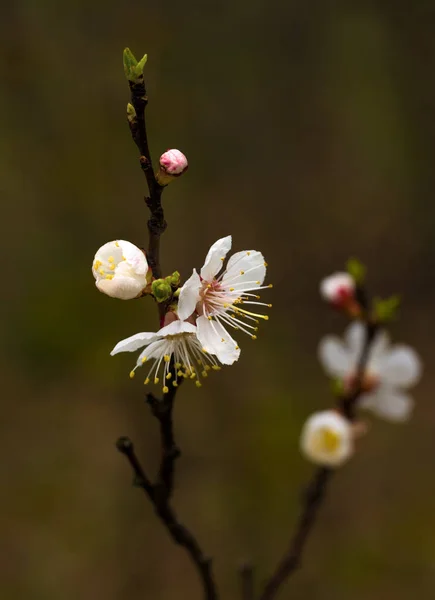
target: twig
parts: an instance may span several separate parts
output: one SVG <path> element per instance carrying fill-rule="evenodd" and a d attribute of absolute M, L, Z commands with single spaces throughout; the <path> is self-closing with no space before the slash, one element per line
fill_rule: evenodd
<path fill-rule="evenodd" d="M 241 600 L 254 600 L 254 571 L 252 563 L 246 563 L 241 566 L 239 573 L 240 573 L 241 593 Z"/>
<path fill-rule="evenodd" d="M 128 437 L 120 437 L 116 445 L 119 451 L 126 456 L 133 470 L 134 476 L 134 484 L 143 490 L 154 507 L 157 515 L 165 526 L 174 542 L 185 548 L 196 568 L 203 586 L 204 600 L 217 600 L 218 596 L 213 578 L 211 567 L 211 560 L 204 555 L 197 541 L 187 528 L 179 522 L 174 511 L 169 503 L 169 492 L 162 493 L 161 483 L 152 484 L 146 475 L 135 453 L 133 444 Z"/>
<path fill-rule="evenodd" d="M 300 566 L 304 549 L 319 509 L 325 497 L 328 484 L 333 474 L 333 470 L 325 467 L 321 467 L 316 470 L 304 496 L 302 510 L 297 523 L 295 532 L 288 550 L 272 575 L 267 582 L 258 600 L 272 600 L 288 577 Z M 372 343 L 378 330 L 378 326 L 370 321 L 366 315 L 366 334 L 363 348 L 358 363 L 354 386 L 350 393 L 339 400 L 340 408 L 346 417 L 353 422 L 358 399 L 362 392 L 364 374 Z M 365 295 L 361 297 L 361 306 L 366 311 Z"/>
<path fill-rule="evenodd" d="M 119 438 L 116 445 L 119 451 L 126 456 L 134 472 L 134 484 L 143 490 L 154 507 L 155 511 L 175 543 L 185 548 L 194 564 L 202 583 L 204 600 L 217 600 L 218 596 L 212 573 L 211 559 L 205 556 L 193 534 L 183 525 L 178 520 L 170 502 L 173 491 L 175 462 L 180 455 L 180 451 L 175 442 L 173 428 L 173 409 L 175 397 L 178 388 L 171 386 L 168 392 L 160 400 L 150 393 L 146 396 L 152 412 L 159 422 L 161 442 L 161 460 L 156 482 L 152 483 L 145 473 L 134 451 L 133 443 L 126 437 Z M 154 278 L 159 279 L 162 275 L 160 260 L 160 237 L 167 227 L 161 202 L 161 195 L 164 188 L 157 182 L 153 169 L 151 155 L 148 143 L 145 116 L 145 111 L 148 101 L 143 75 L 135 82 L 129 81 L 131 100 L 135 113 L 132 117 L 128 119 L 132 136 L 139 150 L 141 167 L 146 177 L 149 191 L 146 203 L 150 211 L 150 218 L 148 222 L 149 239 L 147 257 Z M 161 327 L 163 327 L 167 306 L 165 302 L 158 304 Z"/>

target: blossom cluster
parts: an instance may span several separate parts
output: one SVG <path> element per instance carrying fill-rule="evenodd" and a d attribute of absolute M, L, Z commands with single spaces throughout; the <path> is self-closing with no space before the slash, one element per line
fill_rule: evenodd
<path fill-rule="evenodd" d="M 380 417 L 393 422 L 402 422 L 408 420 L 413 407 L 413 401 L 407 390 L 419 381 L 422 370 L 421 360 L 415 351 L 407 345 L 392 345 L 386 332 L 376 320 L 376 315 L 364 317 L 363 308 L 357 298 L 357 283 L 349 273 L 337 273 L 321 281 L 320 294 L 331 306 L 337 308 L 356 320 L 349 325 L 342 340 L 334 336 L 327 336 L 321 340 L 318 350 L 319 359 L 326 373 L 336 382 L 344 397 L 352 397 L 358 384 L 356 400 L 358 408 L 368 409 Z M 360 427 L 361 423 L 353 423 L 337 409 L 321 411 L 309 417 L 302 430 L 301 441 L 302 452 L 313 462 L 329 467 L 337 467 L 345 462 L 354 452 L 355 440 L 365 427 Z M 375 334 L 368 345 L 369 327 L 376 323 Z M 360 373 L 360 362 L 366 349 L 369 350 Z"/>
<path fill-rule="evenodd" d="M 96 253 L 92 268 L 97 288 L 104 293 L 115 298 L 130 299 L 153 294 L 158 303 L 165 299 L 167 306 L 161 328 L 156 332 L 140 332 L 119 342 L 111 352 L 111 356 L 123 352 L 133 352 L 143 348 L 129 377 L 134 377 L 137 369 L 147 363 L 152 363 L 144 380 L 145 384 L 152 383 L 161 384 L 164 393 L 169 392 L 169 386 L 178 386 L 180 379 L 193 379 L 199 388 L 202 379 L 208 376 L 209 370 L 220 370 L 222 365 L 231 365 L 239 359 L 241 349 L 229 330 L 241 331 L 255 340 L 260 320 L 268 320 L 269 316 L 258 311 L 258 307 L 272 307 L 260 301 L 259 291 L 273 286 L 264 284 L 267 266 L 263 255 L 255 250 L 236 252 L 225 262 L 233 241 L 230 235 L 216 241 L 211 247 L 199 274 L 195 269 L 182 287 L 174 286 L 174 277 L 163 280 L 154 280 L 143 250 L 126 241 L 118 240 L 106 243 Z M 179 158 L 174 150 L 169 157 Z"/>

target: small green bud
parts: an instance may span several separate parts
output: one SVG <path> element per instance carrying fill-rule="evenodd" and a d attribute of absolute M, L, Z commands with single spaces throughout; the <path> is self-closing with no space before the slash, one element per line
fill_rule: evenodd
<path fill-rule="evenodd" d="M 375 320 L 380 323 L 385 323 L 393 320 L 397 318 L 400 305 L 401 301 L 400 296 L 394 295 L 389 298 L 385 299 L 375 298 L 373 301 L 373 311 Z"/>
<path fill-rule="evenodd" d="M 340 397 L 344 395 L 344 383 L 343 379 L 335 378 L 331 380 L 331 391 L 334 396 L 339 398 Z"/>
<path fill-rule="evenodd" d="M 135 110 L 132 104 L 128 102 L 127 107 L 127 118 L 130 123 L 133 123 L 135 120 L 136 122 L 137 115 Z"/>
<path fill-rule="evenodd" d="M 151 288 L 154 296 L 158 303 L 164 302 L 169 299 L 172 295 L 172 288 L 170 284 L 167 280 L 163 279 L 157 279 L 153 281 Z"/>
<path fill-rule="evenodd" d="M 355 258 L 351 258 L 347 261 L 346 266 L 347 272 L 351 275 L 357 285 L 360 286 L 364 283 L 366 275 L 366 268 L 364 264 Z"/>
<path fill-rule="evenodd" d="M 175 271 L 172 275 L 165 278 L 165 279 L 171 286 L 176 287 L 179 285 L 180 281 L 180 273 L 177 271 Z"/>
<path fill-rule="evenodd" d="M 133 82 L 137 82 L 143 75 L 143 70 L 145 65 L 147 61 L 147 55 L 145 54 L 139 62 L 137 60 L 129 48 L 125 48 L 123 54 L 123 58 L 124 70 L 127 80 Z"/>

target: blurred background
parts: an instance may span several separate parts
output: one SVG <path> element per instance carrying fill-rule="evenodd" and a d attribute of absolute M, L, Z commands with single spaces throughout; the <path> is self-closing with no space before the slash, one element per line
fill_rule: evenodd
<path fill-rule="evenodd" d="M 243 352 L 239 363 L 212 376 L 201 390 L 184 385 L 176 401 L 176 438 L 184 453 L 177 465 L 175 507 L 212 557 L 222 598 L 238 598 L 237 566 L 248 557 L 254 562 L 259 583 L 272 570 L 286 547 L 297 517 L 300 490 L 313 471 L 298 452 L 300 426 L 312 411 L 331 406 L 330 388 L 315 355 L 320 337 L 344 329 L 345 321 L 320 303 L 318 281 L 355 254 L 369 266 L 369 285 L 379 295 L 401 292 L 404 302 L 401 321 L 393 327 L 394 338 L 417 347 L 426 364 L 425 378 L 414 392 L 417 406 L 409 424 L 392 426 L 375 420 L 356 457 L 336 476 L 307 548 L 303 566 L 280 595 L 283 599 L 382 600 L 432 597 L 435 584 L 435 424 L 433 358 L 435 284 L 435 169 L 435 2 L 274 0 L 179 2 L 92 0 L 15 0 L 2 5 L 0 71 L 0 185 L 2 202 L 3 288 L 1 370 L 2 381 L 0 539 L 0 597 L 6 600 L 119 600 L 201 598 L 201 590 L 187 555 L 171 542 L 143 495 L 131 486 L 131 470 L 113 446 L 119 434 L 131 436 L 149 473 L 156 471 L 158 455 L 157 426 L 145 405 L 141 378 L 128 379 L 134 355 L 108 356 L 117 340 L 158 326 L 152 301 L 120 302 L 97 293 L 90 270 L 97 247 L 117 237 L 146 245 L 145 183 L 124 115 L 129 94 L 122 67 L 122 49 L 128 45 L 138 57 L 147 51 L 148 127 L 154 159 L 169 147 L 179 148 L 189 157 L 190 171 L 166 190 L 164 198 L 169 227 L 161 245 L 164 273 L 180 270 L 184 278 L 201 265 L 211 242 L 231 232 L 234 250 L 259 249 L 266 255 L 273 289 L 263 294 L 274 306 L 255 343 L 238 336 Z"/>

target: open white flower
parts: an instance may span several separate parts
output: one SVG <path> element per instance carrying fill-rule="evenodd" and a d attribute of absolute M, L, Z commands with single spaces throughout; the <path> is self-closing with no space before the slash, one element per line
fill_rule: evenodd
<path fill-rule="evenodd" d="M 205 349 L 209 352 L 216 355 L 223 364 L 231 364 L 238 359 L 240 352 L 239 346 L 227 331 L 226 326 L 241 330 L 255 340 L 259 319 L 268 320 L 268 315 L 252 313 L 246 306 L 255 305 L 272 306 L 258 301 L 260 297 L 255 292 L 272 285 L 262 285 L 265 278 L 267 265 L 262 254 L 256 250 L 238 252 L 232 255 L 223 270 L 223 264 L 232 242 L 231 236 L 226 236 L 211 246 L 199 275 L 194 268 L 192 275 L 181 288 L 178 307 L 178 315 L 180 319 L 185 320 L 196 311 L 199 315 L 196 321 L 198 338 Z"/>
<path fill-rule="evenodd" d="M 415 351 L 411 347 L 404 345 L 395 345 L 391 347 L 388 335 L 385 331 L 380 331 L 373 342 L 369 353 L 363 387 L 367 391 L 360 398 L 359 405 L 371 410 L 381 417 L 393 421 L 404 421 L 408 419 L 413 406 L 413 399 L 403 391 L 418 383 L 421 375 L 422 367 L 420 359 Z M 341 379 L 346 386 L 351 385 L 356 374 L 357 366 L 365 343 L 366 335 L 365 327 L 360 323 L 352 323 L 345 332 L 344 342 L 334 336 L 326 336 L 319 345 L 319 358 L 325 370 L 330 376 Z"/>
<path fill-rule="evenodd" d="M 343 416 L 332 410 L 328 410 L 312 414 L 306 422 L 302 430 L 300 443 L 302 452 L 306 455 L 307 458 L 317 464 L 332 467 L 337 467 L 343 464 L 353 453 L 353 433 L 351 425 Z"/>
<path fill-rule="evenodd" d="M 136 334 L 119 342 L 111 352 L 112 356 L 121 352 L 132 352 L 145 347 L 137 359 L 136 365 L 130 373 L 130 378 L 134 377 L 136 369 L 150 360 L 154 361 L 146 376 L 144 383 L 148 384 L 152 379 L 156 385 L 161 381 L 163 385 L 163 392 L 168 393 L 170 383 L 176 388 L 181 378 L 189 378 L 195 381 L 197 386 L 201 387 L 201 377 L 207 377 L 209 369 L 220 370 L 220 366 L 215 357 L 205 353 L 197 337 L 197 327 L 191 324 L 177 320 L 165 326 L 156 332 L 145 332 Z M 175 370 L 174 377 L 171 369 L 171 357 Z"/>
<path fill-rule="evenodd" d="M 128 241 L 120 240 L 115 240 L 105 244 L 99 249 L 95 255 L 92 267 L 92 271 L 96 281 L 96 286 L 102 292 L 112 297 L 125 300 L 132 299 L 138 296 L 147 285 L 146 277 L 148 269 L 148 265 L 143 251 Z"/>

